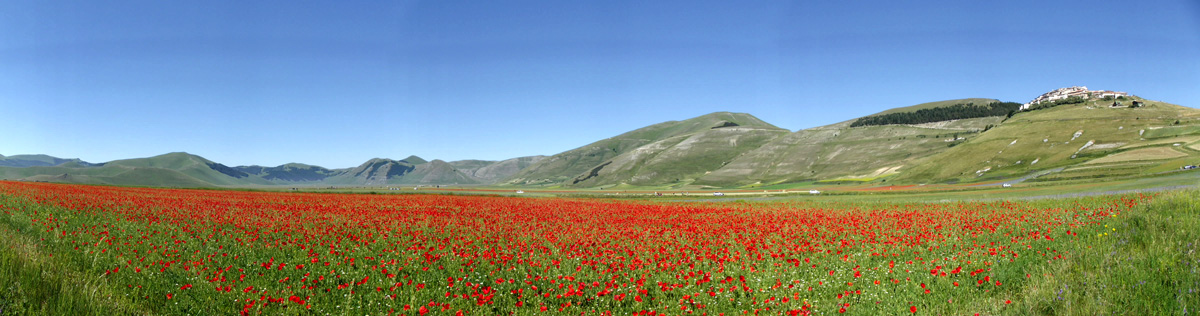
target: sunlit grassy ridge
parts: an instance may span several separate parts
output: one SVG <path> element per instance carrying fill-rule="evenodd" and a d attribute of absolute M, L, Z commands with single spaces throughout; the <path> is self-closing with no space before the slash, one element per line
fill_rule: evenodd
<path fill-rule="evenodd" d="M 1080 104 L 1064 105 L 1049 109 L 1020 113 L 966 143 L 916 162 L 895 179 L 902 182 L 977 181 L 1020 177 L 1037 171 L 1063 167 L 1062 175 L 1052 175 L 1046 179 L 1084 177 L 1068 175 L 1072 173 L 1086 173 L 1089 166 L 1103 165 L 1114 171 L 1105 176 L 1142 175 L 1151 174 L 1153 170 L 1178 169 L 1185 161 L 1171 160 L 1180 156 L 1163 155 L 1139 157 L 1147 164 L 1133 164 L 1128 160 L 1091 163 L 1087 162 L 1139 148 L 1154 147 L 1188 157 L 1195 163 L 1197 152 L 1184 146 L 1200 139 L 1180 133 L 1191 129 L 1174 127 L 1178 120 L 1183 127 L 1199 123 L 1200 110 L 1144 99 L 1146 106 L 1138 108 L 1110 108 L 1111 101 L 1094 100 Z M 1153 135 L 1155 130 L 1172 127 L 1176 132 Z"/>
<path fill-rule="evenodd" d="M 787 131 L 744 113 L 717 112 L 681 121 L 671 121 L 644 127 L 549 157 L 514 175 L 508 182 L 514 184 L 560 184 L 575 185 L 572 180 L 587 178 L 591 171 L 606 162 L 644 146 L 654 144 L 668 145 L 660 142 L 673 142 L 673 145 L 683 141 L 682 137 L 698 133 L 712 133 L 715 127 L 724 126 L 728 123 L 736 124 L 738 130 L 746 130 L 752 134 L 775 133 L 781 134 Z M 719 158 L 711 159 L 700 158 L 686 163 L 704 166 L 713 169 L 717 168 L 731 153 L 736 154 L 738 148 L 730 148 L 713 143 L 701 148 L 686 150 L 681 154 L 698 154 L 702 156 L 707 152 L 718 152 Z M 629 177 L 613 175 L 612 179 L 623 179 Z M 663 167 L 687 167 L 662 164 Z M 679 176 L 686 178 L 690 171 Z M 641 172 L 652 173 L 653 169 Z M 662 175 L 669 176 L 674 180 L 675 175 Z M 757 139 L 762 136 L 750 136 Z M 605 171 L 601 167 L 597 172 Z M 598 184 L 592 180 L 591 185 Z M 612 182 L 604 184 L 616 184 Z M 704 144 L 711 142 L 700 142 Z M 627 159 L 640 160 L 635 158 Z"/>

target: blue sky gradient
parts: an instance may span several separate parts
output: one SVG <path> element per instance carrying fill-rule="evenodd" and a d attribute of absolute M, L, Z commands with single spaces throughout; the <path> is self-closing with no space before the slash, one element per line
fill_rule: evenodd
<path fill-rule="evenodd" d="M 98 162 L 186 151 L 229 165 L 276 165 L 297 161 L 333 168 L 352 167 L 374 157 L 401 158 L 414 154 L 429 159 L 500 159 L 539 154 L 550 155 L 654 123 L 685 119 L 716 111 L 747 112 L 783 128 L 796 130 L 847 120 L 896 107 L 939 100 L 978 97 L 1024 102 L 1055 88 L 1076 85 L 1129 92 L 1143 97 L 1200 108 L 1200 3 L 1182 0 L 1143 3 L 1118 1 L 935 1 L 766 1 L 697 3 L 693 1 L 618 1 L 202 2 L 3 1 L 0 9 L 0 155 L 39 153 Z"/>

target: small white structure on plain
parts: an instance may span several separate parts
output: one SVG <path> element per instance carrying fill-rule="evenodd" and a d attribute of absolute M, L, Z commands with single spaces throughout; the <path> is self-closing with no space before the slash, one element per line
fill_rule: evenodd
<path fill-rule="evenodd" d="M 819 194 L 822 192 L 818 190 L 813 189 L 815 190 L 809 190 L 809 194 Z"/>
<path fill-rule="evenodd" d="M 516 192 L 517 194 L 521 194 L 526 193 L 522 190 L 517 190 Z"/>

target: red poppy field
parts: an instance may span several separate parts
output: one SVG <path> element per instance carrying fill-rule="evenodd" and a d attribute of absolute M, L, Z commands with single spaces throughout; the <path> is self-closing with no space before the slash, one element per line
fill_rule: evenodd
<path fill-rule="evenodd" d="M 0 182 L 0 231 L 7 240 L 0 266 L 0 280 L 9 292 L 0 296 L 0 307 L 19 313 L 86 313 L 111 310 L 124 314 L 470 315 L 551 314 L 640 315 L 975 314 L 1060 314 L 1072 311 L 1113 311 L 1140 306 L 1119 298 L 1161 297 L 1165 302 L 1146 307 L 1195 312 L 1196 298 L 1177 299 L 1172 291 L 1194 293 L 1196 286 L 1194 244 L 1195 232 L 1173 234 L 1179 244 L 1164 250 L 1178 255 L 1157 266 L 1139 266 L 1138 261 L 1155 262 L 1155 236 L 1152 227 L 1159 219 L 1148 208 L 1168 200 L 1193 208 L 1164 221 L 1186 226 L 1195 223 L 1195 204 L 1187 198 L 1132 195 L 1031 202 L 879 203 L 667 204 L 603 200 L 423 195 L 365 195 L 154 189 L 11 182 Z M 1114 258 L 1116 270 L 1104 271 L 1104 261 Z M 1072 280 L 1089 273 L 1098 280 Z"/>

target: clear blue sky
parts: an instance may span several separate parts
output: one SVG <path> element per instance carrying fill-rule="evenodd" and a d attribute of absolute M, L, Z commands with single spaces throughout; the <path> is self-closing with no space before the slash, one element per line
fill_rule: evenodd
<path fill-rule="evenodd" d="M 201 1 L 0 1 L 0 155 L 39 153 L 98 162 L 186 151 L 229 165 L 307 163 L 333 168 L 352 167 L 374 157 L 401 158 L 414 154 L 429 159 L 500 159 L 539 154 L 551 155 L 654 123 L 685 119 L 716 111 L 747 112 L 783 128 L 795 130 L 838 122 L 900 106 L 955 98 L 984 97 L 1023 103 L 1051 89 L 1074 85 L 1126 91 L 1155 100 L 1200 108 L 1200 4 L 1191 0 L 1170 1 L 729 1 L 721 4 L 702 1 L 419 1 L 415 2 Z"/>

